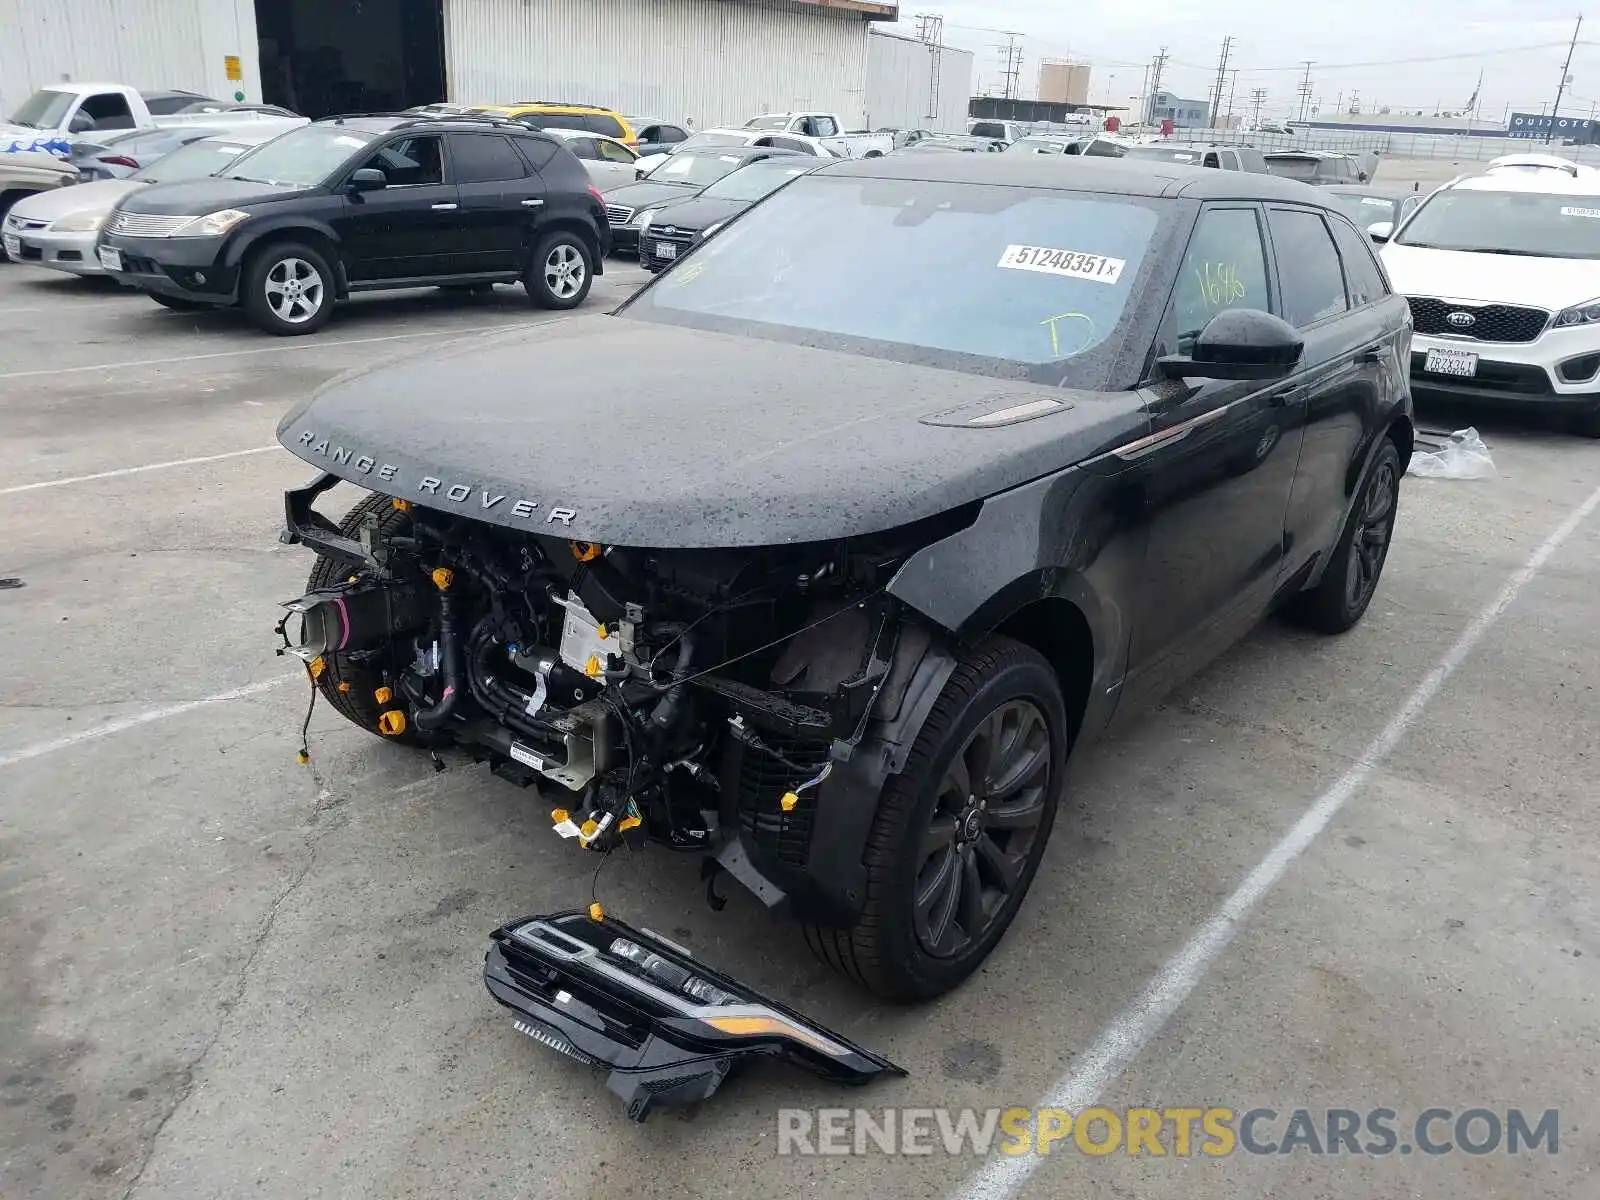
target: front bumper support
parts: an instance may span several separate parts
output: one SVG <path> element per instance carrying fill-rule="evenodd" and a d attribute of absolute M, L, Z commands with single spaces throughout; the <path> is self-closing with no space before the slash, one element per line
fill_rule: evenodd
<path fill-rule="evenodd" d="M 572 911 L 510 922 L 493 933 L 485 961 L 485 984 L 495 1000 L 514 1012 L 518 1031 L 586 1065 L 609 1068 L 607 1087 L 624 1101 L 629 1118 L 642 1123 L 654 1107 L 691 1104 L 711 1097 L 739 1060 L 754 1056 L 777 1057 L 835 1083 L 860 1086 L 883 1074 L 904 1076 L 904 1070 L 695 960 L 686 950 L 656 935 L 608 918 Z"/>

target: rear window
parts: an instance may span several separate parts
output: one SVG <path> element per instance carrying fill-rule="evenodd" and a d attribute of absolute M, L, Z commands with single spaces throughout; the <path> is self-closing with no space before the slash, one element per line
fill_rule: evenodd
<path fill-rule="evenodd" d="M 1319 177 L 1320 160 L 1305 158 L 1281 158 L 1275 157 L 1266 159 L 1268 171 L 1276 176 L 1307 182 L 1312 182 Z"/>
<path fill-rule="evenodd" d="M 749 333 L 1068 386 L 1101 387 L 1114 366 L 1116 335 L 1160 221 L 1160 201 L 921 181 L 807 176 L 776 192 L 633 301 L 625 311 L 636 318 Z"/>

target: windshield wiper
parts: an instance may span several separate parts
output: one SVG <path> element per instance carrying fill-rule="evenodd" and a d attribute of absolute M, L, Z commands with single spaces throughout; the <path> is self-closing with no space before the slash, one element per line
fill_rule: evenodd
<path fill-rule="evenodd" d="M 1550 254 L 1534 251 L 1498 247 L 1478 246 L 1469 246 L 1465 247 L 1446 247 L 1461 252 L 1494 254 L 1516 256 L 1541 257 L 1567 257 L 1562 255 Z"/>

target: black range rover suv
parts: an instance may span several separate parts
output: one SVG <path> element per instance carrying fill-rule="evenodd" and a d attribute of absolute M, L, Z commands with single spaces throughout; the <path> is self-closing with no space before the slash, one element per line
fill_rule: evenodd
<path fill-rule="evenodd" d="M 604 203 L 578 160 L 558 140 L 514 123 L 480 118 L 338 117 L 295 129 L 231 162 L 224 175 L 143 189 L 125 199 L 108 220 L 96 250 L 108 273 L 171 309 L 241 306 L 260 328 L 282 336 L 311 333 L 327 322 L 335 302 L 356 291 L 429 286 L 469 286 L 521 281 L 535 305 L 562 310 L 582 304 L 610 246 Z"/>

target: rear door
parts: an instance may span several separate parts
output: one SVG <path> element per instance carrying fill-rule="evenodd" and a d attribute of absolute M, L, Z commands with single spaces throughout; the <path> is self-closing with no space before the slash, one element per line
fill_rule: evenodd
<path fill-rule="evenodd" d="M 594 142 L 596 154 L 595 161 L 584 164 L 602 192 L 635 180 L 637 156 L 624 145 L 615 140 L 597 137 Z"/>
<path fill-rule="evenodd" d="M 492 132 L 449 133 L 448 138 L 450 175 L 458 190 L 461 204 L 460 221 L 464 246 L 459 270 L 464 273 L 520 272 L 525 265 L 539 211 L 545 204 L 545 186 L 506 135 Z"/>
<path fill-rule="evenodd" d="M 1267 381 L 1193 380 L 1150 384 L 1152 433 L 1119 453 L 1138 468 L 1148 543 L 1144 583 L 1134 603 L 1128 689 L 1138 705 L 1158 698 L 1242 635 L 1267 609 L 1277 584 L 1283 555 L 1284 525 L 1299 454 L 1298 380 Z M 1203 208 L 1189 243 L 1159 340 L 1161 353 L 1187 352 L 1203 326 L 1221 310 L 1244 308 L 1271 311 L 1278 307 L 1261 209 L 1256 205 L 1223 203 Z"/>
<path fill-rule="evenodd" d="M 1286 579 L 1311 568 L 1336 540 L 1359 479 L 1366 450 L 1387 425 L 1391 400 L 1403 388 L 1406 372 L 1402 300 L 1392 295 L 1367 239 L 1345 217 L 1304 209 L 1274 205 L 1268 211 L 1268 222 L 1279 270 L 1286 317 L 1299 328 L 1306 340 L 1305 429 L 1300 464 L 1286 522 Z"/>
<path fill-rule="evenodd" d="M 388 184 L 384 189 L 347 194 L 342 215 L 335 222 L 342 239 L 347 271 L 352 282 L 365 283 L 452 274 L 460 271 L 465 246 L 460 231 L 459 196 L 455 186 L 445 181 L 442 135 L 418 134 L 392 138 L 351 168 L 376 168 L 384 173 Z"/>

